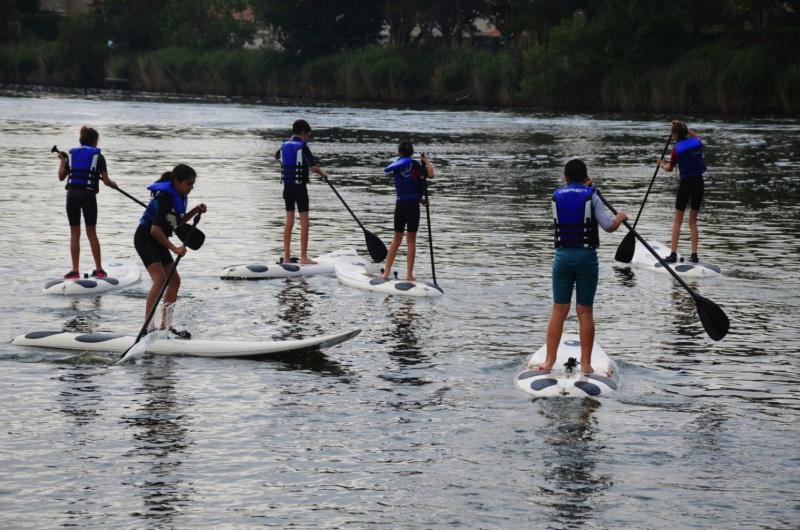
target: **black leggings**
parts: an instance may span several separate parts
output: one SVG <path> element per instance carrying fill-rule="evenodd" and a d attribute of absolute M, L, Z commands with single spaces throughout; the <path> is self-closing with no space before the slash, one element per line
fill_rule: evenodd
<path fill-rule="evenodd" d="M 66 196 L 66 210 L 70 226 L 79 226 L 81 222 L 81 211 L 83 214 L 86 226 L 95 226 L 97 222 L 98 209 L 97 211 L 96 191 L 85 189 L 68 189 Z"/>
<path fill-rule="evenodd" d="M 150 233 L 150 226 L 143 225 L 139 225 L 134 236 L 134 244 L 135 248 L 146 268 L 153 263 L 160 263 L 165 266 L 173 263 L 174 261 L 170 250 L 157 241 Z"/>

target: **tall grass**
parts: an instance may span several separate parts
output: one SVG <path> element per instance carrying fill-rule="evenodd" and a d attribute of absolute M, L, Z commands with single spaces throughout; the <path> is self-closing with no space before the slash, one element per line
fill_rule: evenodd
<path fill-rule="evenodd" d="M 708 112 L 800 114 L 800 54 L 794 50 L 776 53 L 774 42 L 715 42 L 660 63 L 643 66 L 609 58 L 601 46 L 602 40 L 578 21 L 553 30 L 549 45 L 520 50 L 512 47 L 493 53 L 468 47 L 441 48 L 426 50 L 410 47 L 372 47 L 303 60 L 272 50 L 217 50 L 202 52 L 173 47 L 135 55 L 118 51 L 109 53 L 98 51 L 93 55 L 100 64 L 73 64 L 58 43 L 36 41 L 0 46 L 0 82 L 78 86 L 102 86 L 102 77 L 129 78 L 132 89 L 190 93 L 400 103 L 441 103 L 571 110 L 609 110 L 690 113 Z"/>

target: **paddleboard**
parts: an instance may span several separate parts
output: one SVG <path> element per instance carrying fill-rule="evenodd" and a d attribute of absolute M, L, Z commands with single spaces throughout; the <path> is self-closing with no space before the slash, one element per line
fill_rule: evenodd
<path fill-rule="evenodd" d="M 76 296 L 101 294 L 129 287 L 141 281 L 141 273 L 139 268 L 136 264 L 128 262 L 116 262 L 105 265 L 108 277 L 101 279 L 92 277 L 87 274 L 78 279 L 55 279 L 46 282 L 43 287 L 43 294 Z"/>
<path fill-rule="evenodd" d="M 318 264 L 303 265 L 298 263 L 254 263 L 229 266 L 224 269 L 220 277 L 229 280 L 241 279 L 250 280 L 281 278 L 290 278 L 304 276 L 334 274 L 336 263 L 341 260 L 350 259 L 358 256 L 354 248 L 340 250 L 322 255 L 314 259 Z"/>
<path fill-rule="evenodd" d="M 443 294 L 441 290 L 431 284 L 418 281 L 412 282 L 396 279 L 383 279 L 380 275 L 382 264 L 369 264 L 359 256 L 354 259 L 341 261 L 336 264 L 336 276 L 342 284 L 362 289 L 394 295 L 421 297 L 437 297 Z"/>
<path fill-rule="evenodd" d="M 146 352 L 162 355 L 184 355 L 206 357 L 254 357 L 310 350 L 322 350 L 349 340 L 360 333 L 359 329 L 335 334 L 324 335 L 298 340 L 274 341 L 186 340 L 167 338 L 153 340 L 147 346 Z M 11 342 L 16 345 L 66 350 L 95 351 L 122 353 L 132 346 L 135 340 L 135 336 L 107 333 L 91 333 L 87 334 L 52 331 L 36 331 L 15 337 Z"/>
<path fill-rule="evenodd" d="M 678 262 L 669 265 L 679 276 L 692 278 L 694 277 L 715 276 L 721 274 L 721 268 L 711 263 L 703 262 L 693 263 L 685 259 L 678 253 Z M 637 240 L 634 253 L 631 264 L 643 269 L 655 271 L 665 274 L 669 274 L 665 267 L 655 258 L 655 256 Z M 652 241 L 648 240 L 647 242 L 659 256 L 663 258 L 669 255 L 671 251 L 670 248 L 657 241 Z"/>
<path fill-rule="evenodd" d="M 595 373 L 589 374 L 581 374 L 579 365 L 568 369 L 568 362 L 571 358 L 579 363 L 581 355 L 579 335 L 573 334 L 564 334 L 558 348 L 556 361 L 551 372 L 543 372 L 535 368 L 546 359 L 546 344 L 530 357 L 523 369 L 515 377 L 515 383 L 523 391 L 534 396 L 545 397 L 571 396 L 575 397 L 602 396 L 613 393 L 620 384 L 619 368 L 596 341 L 593 346 L 591 362 Z"/>

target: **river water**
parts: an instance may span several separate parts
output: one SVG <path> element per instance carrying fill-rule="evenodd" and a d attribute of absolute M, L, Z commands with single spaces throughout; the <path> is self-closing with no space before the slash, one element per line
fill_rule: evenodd
<path fill-rule="evenodd" d="M 562 115 L 476 110 L 373 108 L 6 88 L 0 92 L 0 244 L 2 339 L 40 329 L 136 333 L 141 323 L 148 280 L 119 294 L 73 299 L 41 295 L 42 282 L 69 270 L 68 231 L 52 146 L 73 147 L 82 123 L 97 127 L 111 176 L 125 190 L 145 199 L 145 186 L 178 162 L 190 163 L 200 174 L 190 201 L 209 204 L 202 222 L 207 244 L 181 261 L 183 284 L 176 321 L 199 338 L 269 340 L 361 328 L 361 336 L 318 355 L 262 361 L 149 357 L 119 367 L 62 352 L 0 345 L 0 526 L 7 528 L 286 528 L 796 528 L 800 517 L 799 382 L 800 122 L 792 120 L 688 118 L 707 143 L 708 185 L 701 225 L 701 257 L 722 267 L 724 276 L 689 284 L 722 307 L 732 320 L 729 336 L 716 344 L 705 335 L 688 294 L 669 277 L 621 266 L 612 259 L 623 232 L 602 236 L 600 283 L 595 308 L 598 340 L 622 368 L 623 385 L 614 397 L 599 399 L 533 399 L 515 388 L 512 377 L 530 354 L 542 345 L 550 307 L 551 218 L 549 197 L 568 158 L 581 157 L 612 204 L 635 214 L 668 133 L 669 116 Z M 217 277 L 224 265 L 275 258 L 281 251 L 283 208 L 274 153 L 294 119 L 303 117 L 313 125 L 311 148 L 365 226 L 389 243 L 394 192 L 381 170 L 404 138 L 430 154 L 439 172 L 430 190 L 436 276 L 446 295 L 433 301 L 394 298 L 344 287 L 331 277 L 255 282 L 224 282 Z M 311 255 L 351 246 L 366 252 L 360 229 L 324 182 L 311 183 Z M 98 229 L 106 261 L 136 256 L 131 241 L 141 208 L 123 196 L 103 186 Z M 658 177 L 638 227 L 645 236 L 668 242 L 677 176 Z M 430 278 L 430 255 L 422 228 L 416 277 Z M 83 239 L 82 270 L 92 270 L 87 241 Z M 578 328 L 573 315 L 565 330 Z"/>

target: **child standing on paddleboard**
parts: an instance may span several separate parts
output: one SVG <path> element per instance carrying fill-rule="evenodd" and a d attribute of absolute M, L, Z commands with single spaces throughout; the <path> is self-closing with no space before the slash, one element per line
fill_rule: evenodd
<path fill-rule="evenodd" d="M 309 123 L 305 120 L 300 119 L 295 121 L 292 128 L 292 137 L 282 144 L 281 148 L 275 153 L 275 158 L 281 162 L 281 179 L 284 187 L 283 194 L 286 213 L 283 240 L 283 263 L 291 262 L 291 239 L 295 216 L 295 206 L 299 213 L 301 229 L 301 252 L 299 262 L 303 264 L 316 264 L 308 257 L 309 219 L 309 200 L 307 188 L 310 172 L 326 176 L 317 165 L 317 161 L 307 146 L 311 131 Z"/>
<path fill-rule="evenodd" d="M 407 267 L 406 280 L 410 282 L 416 281 L 413 275 L 416 250 L 416 234 L 418 230 L 420 217 L 420 203 L 423 197 L 423 179 L 433 179 L 435 170 L 423 152 L 419 161 L 413 160 L 414 147 L 410 141 L 404 141 L 399 144 L 398 151 L 399 158 L 385 168 L 384 172 L 392 175 L 394 185 L 396 189 L 396 199 L 394 217 L 394 236 L 388 251 L 383 274 L 383 279 L 389 279 L 393 263 L 405 232 L 407 243 Z"/>
<path fill-rule="evenodd" d="M 690 261 L 695 263 L 699 262 L 698 253 L 698 246 L 699 232 L 697 226 L 697 220 L 704 193 L 704 180 L 703 175 L 706 170 L 702 149 L 703 144 L 699 137 L 694 131 L 690 130 L 684 122 L 676 120 L 672 122 L 671 134 L 674 145 L 669 162 L 658 160 L 658 165 L 667 172 L 671 172 L 677 164 L 680 172 L 680 181 L 675 206 L 675 212 L 672 229 L 671 242 L 671 253 L 663 259 L 669 263 L 676 263 L 679 237 L 686 207 L 690 205 L 689 223 L 691 243 L 691 254 Z"/>
<path fill-rule="evenodd" d="M 547 358 L 537 369 L 550 372 L 555 361 L 563 330 L 563 324 L 569 313 L 573 288 L 576 292 L 576 310 L 579 321 L 579 331 L 581 347 L 581 372 L 592 374 L 591 357 L 595 331 L 593 316 L 593 303 L 598 281 L 598 262 L 596 249 L 599 244 L 599 225 L 607 232 L 614 232 L 627 218 L 627 214 L 621 211 L 613 218 L 591 186 L 592 180 L 588 177 L 586 165 L 580 160 L 576 159 L 567 162 L 564 172 L 566 185 L 554 191 L 552 199 L 555 231 L 554 237 L 555 251 L 552 268 L 553 306 L 547 330 Z"/>
<path fill-rule="evenodd" d="M 206 204 L 200 204 L 187 212 L 188 196 L 195 184 L 197 174 L 189 165 L 179 164 L 171 171 L 165 172 L 158 181 L 147 187 L 153 197 L 141 218 L 134 236 L 134 245 L 153 282 L 147 296 L 145 316 L 149 315 L 161 289 L 174 265 L 174 261 L 170 252 L 183 256 L 187 251 L 186 245 L 176 246 L 169 239 L 178 226 L 186 223 L 196 215 L 207 211 Z M 172 307 L 176 300 L 180 284 L 180 277 L 176 269 L 164 294 L 163 316 L 160 328 L 166 329 L 181 338 L 191 338 L 189 331 L 178 331 L 171 327 L 170 319 Z"/>
<path fill-rule="evenodd" d="M 60 163 L 57 177 L 62 181 L 67 179 L 66 211 L 70 227 L 70 248 L 72 268 L 63 278 L 68 279 L 80 279 L 79 263 L 81 227 L 81 212 L 83 214 L 86 231 L 95 264 L 92 276 L 100 279 L 108 277 L 102 267 L 101 250 L 96 228 L 98 210 L 96 196 L 99 191 L 99 180 L 113 188 L 117 188 L 117 184 L 109 178 L 105 159 L 98 147 L 99 134 L 95 129 L 84 126 L 80 129 L 79 146 L 72 149 L 67 153 L 59 152 Z"/>

